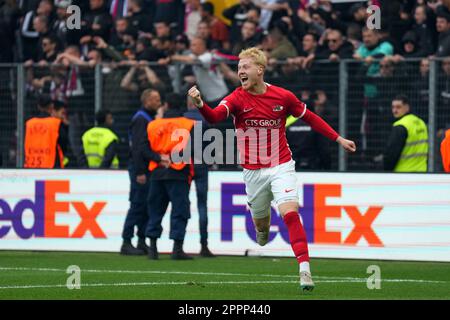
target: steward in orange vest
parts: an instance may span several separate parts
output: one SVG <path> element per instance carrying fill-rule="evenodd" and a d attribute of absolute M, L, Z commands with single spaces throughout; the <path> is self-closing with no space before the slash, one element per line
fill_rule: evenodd
<path fill-rule="evenodd" d="M 443 167 L 445 172 L 450 173 L 450 129 L 447 129 L 445 133 L 445 137 L 443 141 L 441 143 L 441 154 Z"/>
<path fill-rule="evenodd" d="M 64 154 L 67 150 L 68 140 L 67 133 L 61 124 L 61 119 L 51 116 L 53 108 L 53 102 L 48 96 L 41 96 L 38 101 L 39 115 L 26 121 L 25 130 L 25 141 L 24 145 L 25 157 L 24 168 L 64 168 Z"/>
<path fill-rule="evenodd" d="M 149 148 L 163 157 L 171 156 L 171 161 L 169 167 L 164 167 L 153 161 L 149 162 L 150 178 L 150 188 L 148 198 L 148 207 L 149 219 L 146 231 L 146 237 L 150 238 L 149 259 L 158 259 L 158 252 L 156 246 L 156 241 L 162 234 L 161 222 L 170 202 L 172 206 L 169 238 L 174 240 L 172 259 L 178 260 L 193 259 L 183 251 L 183 243 L 185 236 L 187 223 L 190 216 L 189 185 L 193 172 L 190 157 L 192 148 L 187 148 L 191 144 L 193 129 L 195 121 L 183 117 L 183 111 L 179 107 L 183 101 L 179 98 L 174 99 L 179 96 L 174 94 L 167 97 L 168 109 L 165 113 L 163 118 L 149 122 L 147 129 Z M 183 152 L 190 152 L 181 159 L 175 160 L 175 154 L 183 154 Z M 179 134 L 177 139 L 172 138 L 174 133 Z"/>

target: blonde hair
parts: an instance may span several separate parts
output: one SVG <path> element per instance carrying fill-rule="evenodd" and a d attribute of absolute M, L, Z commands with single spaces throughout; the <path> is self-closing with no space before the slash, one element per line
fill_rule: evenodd
<path fill-rule="evenodd" d="M 265 68 L 266 68 L 267 64 L 267 58 L 264 52 L 256 47 L 252 47 L 241 51 L 239 55 L 239 59 L 247 58 L 251 58 L 254 62 L 255 63 Z"/>

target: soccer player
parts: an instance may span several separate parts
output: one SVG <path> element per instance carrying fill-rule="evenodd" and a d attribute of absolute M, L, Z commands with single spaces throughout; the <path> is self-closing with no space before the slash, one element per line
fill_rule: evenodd
<path fill-rule="evenodd" d="M 317 115 L 308 110 L 305 104 L 297 99 L 295 95 L 288 90 L 266 83 L 263 78 L 267 62 L 266 57 L 262 51 L 256 48 L 248 48 L 239 54 L 238 75 L 242 85 L 222 100 L 216 108 L 212 109 L 202 100 L 200 91 L 194 86 L 189 90 L 188 94 L 208 122 L 215 123 L 224 120 L 229 116 L 233 116 L 237 135 L 238 149 L 242 157 L 243 175 L 246 187 L 247 199 L 255 226 L 258 245 L 264 246 L 269 238 L 271 201 L 274 200 L 279 212 L 287 227 L 292 248 L 299 265 L 300 281 L 300 287 L 305 291 L 311 291 L 314 287 L 310 270 L 307 238 L 298 213 L 299 205 L 297 181 L 295 171 L 295 163 L 292 159 L 290 150 L 286 140 L 285 127 L 286 118 L 290 115 L 300 118 L 310 125 L 313 129 L 339 144 L 346 150 L 350 152 L 356 151 L 355 143 L 342 137 Z M 258 141 L 249 141 L 252 136 L 245 133 L 254 129 L 259 133 L 252 137 Z M 270 138 L 264 138 L 261 132 L 269 133 Z M 266 157 L 268 151 L 278 150 Z"/>

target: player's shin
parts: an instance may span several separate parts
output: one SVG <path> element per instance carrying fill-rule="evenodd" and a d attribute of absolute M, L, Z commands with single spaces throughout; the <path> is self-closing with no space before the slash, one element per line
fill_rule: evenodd
<path fill-rule="evenodd" d="M 262 246 L 263 246 L 268 243 L 269 238 L 270 222 L 270 214 L 271 212 L 269 208 L 269 212 L 268 216 L 260 219 L 255 218 L 253 219 L 255 227 L 256 233 L 256 239 L 258 244 Z"/>
<path fill-rule="evenodd" d="M 310 273 L 309 260 L 309 255 L 306 234 L 302 224 L 301 223 L 299 215 L 297 211 L 291 211 L 284 215 L 283 219 L 288 229 L 289 237 L 292 249 L 298 262 L 300 266 L 300 272 L 304 271 Z"/>

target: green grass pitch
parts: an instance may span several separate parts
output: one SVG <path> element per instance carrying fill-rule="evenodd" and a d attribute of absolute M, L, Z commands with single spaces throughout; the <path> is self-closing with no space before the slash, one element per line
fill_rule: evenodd
<path fill-rule="evenodd" d="M 312 259 L 311 265 L 316 286 L 313 292 L 304 294 L 300 291 L 298 281 L 298 267 L 294 258 L 246 257 L 221 256 L 213 259 L 196 257 L 193 261 L 172 261 L 169 255 L 160 255 L 160 261 L 149 261 L 146 256 L 135 257 L 121 256 L 117 253 L 34 252 L 16 251 L 0 251 L 0 299 L 174 299 L 179 300 L 202 299 L 276 299 L 291 300 L 314 299 L 450 299 L 450 263 L 445 263 L 318 259 Z M 81 270 L 81 289 L 69 290 L 66 286 L 67 279 L 70 275 L 65 272 L 70 265 L 78 265 Z M 381 271 L 381 288 L 369 290 L 367 286 L 367 268 L 371 265 L 378 265 Z"/>

